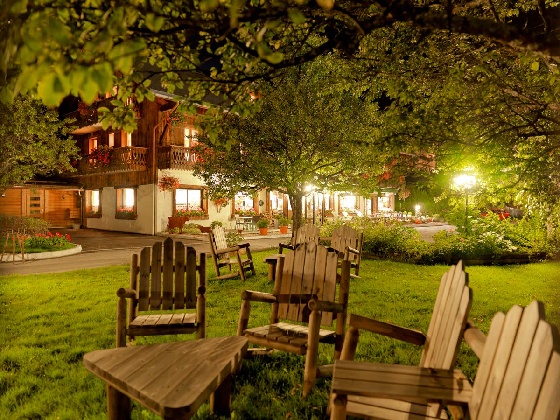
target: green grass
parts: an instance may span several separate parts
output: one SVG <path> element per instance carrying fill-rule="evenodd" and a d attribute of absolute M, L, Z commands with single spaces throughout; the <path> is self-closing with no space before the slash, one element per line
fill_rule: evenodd
<path fill-rule="evenodd" d="M 49 275 L 15 275 L 0 277 L 0 411 L 2 419 L 94 419 L 106 417 L 105 384 L 84 368 L 82 361 L 85 353 L 92 350 L 113 347 L 115 339 L 116 290 L 128 283 L 128 267 L 120 266 Z M 363 260 L 361 270 L 362 279 L 352 280 L 350 295 L 350 311 L 426 332 L 440 279 L 447 266 L 419 266 L 385 261 Z M 272 355 L 244 361 L 241 373 L 234 378 L 233 399 L 234 417 L 238 419 L 279 418 L 311 419 L 324 417 L 330 383 L 329 379 L 320 379 L 314 393 L 306 401 L 301 398 L 304 357 L 280 353 Z M 533 298 L 545 302 L 548 319 L 556 325 L 560 325 L 560 263 L 548 262 L 528 265 L 497 267 L 467 267 L 474 298 L 471 316 L 486 333 L 493 313 L 506 310 L 514 304 L 527 305 Z M 253 253 L 258 275 L 250 278 L 243 284 L 240 280 L 215 281 L 213 268 L 208 260 L 208 337 L 235 335 L 240 305 L 240 294 L 243 289 L 271 291 L 273 286 L 266 280 L 267 266 L 261 261 L 269 252 Z M 420 355 L 418 347 L 363 333 L 358 350 L 357 359 L 391 363 L 418 364 Z M 474 377 L 477 362 L 472 352 L 464 344 L 460 350 L 459 365 L 470 378 Z M 268 321 L 268 306 L 253 304 L 251 325 Z M 157 417 L 143 407 L 134 405 L 132 419 L 153 419 Z M 320 363 L 332 362 L 332 347 L 320 347 Z M 172 336 L 137 340 L 141 343 L 193 338 Z M 207 403 L 198 411 L 197 418 L 212 418 Z"/>

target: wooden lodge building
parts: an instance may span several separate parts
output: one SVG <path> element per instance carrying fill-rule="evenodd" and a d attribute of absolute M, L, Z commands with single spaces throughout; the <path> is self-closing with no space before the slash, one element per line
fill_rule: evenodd
<path fill-rule="evenodd" d="M 169 115 L 175 104 L 165 93 L 155 91 L 157 99 L 136 104 L 137 129 L 131 133 L 110 128 L 105 131 L 97 121 L 97 107 L 111 100 L 109 96 L 88 107 L 75 98 L 67 98 L 60 108 L 68 110 L 62 114 L 77 119 L 78 127 L 72 132 L 83 158 L 75 163 L 76 172 L 68 173 L 57 182 L 43 183 L 31 183 L 6 189 L 0 198 L 0 213 L 46 219 L 52 227 L 85 227 L 105 230 L 154 234 L 167 231 L 168 219 L 178 209 L 193 211 L 192 222 L 207 227 L 214 220 L 221 221 L 226 228 L 235 227 L 235 215 L 239 210 L 248 212 L 292 215 L 287 196 L 274 191 L 263 191 L 252 197 L 238 195 L 228 203 L 220 205 L 208 199 L 206 186 L 191 171 L 197 156 L 192 149 L 196 142 L 195 115 L 185 119 L 184 123 L 164 129 Z M 381 211 L 393 211 L 395 206 L 393 192 L 364 198 L 348 194 L 314 193 L 305 198 L 304 215 L 311 220 L 313 213 L 318 217 L 343 215 L 354 210 L 360 215 L 369 215 Z M 178 188 L 162 191 L 158 185 L 166 177 L 178 181 Z M 200 105 L 197 113 L 204 113 L 206 108 Z"/>

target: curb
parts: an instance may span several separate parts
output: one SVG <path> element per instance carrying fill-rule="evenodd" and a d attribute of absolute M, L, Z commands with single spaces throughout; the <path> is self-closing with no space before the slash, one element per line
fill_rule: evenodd
<path fill-rule="evenodd" d="M 25 261 L 32 260 L 38 260 L 56 258 L 77 254 L 82 252 L 82 245 L 76 245 L 75 247 L 70 249 L 59 251 L 44 252 L 40 253 L 35 253 L 25 254 Z M 0 262 L 22 262 L 21 254 L 11 255 L 5 255 Z"/>

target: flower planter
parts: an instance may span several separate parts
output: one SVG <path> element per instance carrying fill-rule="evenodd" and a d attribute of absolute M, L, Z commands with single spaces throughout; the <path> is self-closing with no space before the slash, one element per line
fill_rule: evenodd
<path fill-rule="evenodd" d="M 172 217 L 168 217 L 168 230 L 170 231 L 174 229 L 174 228 L 178 228 L 179 229 L 179 233 L 182 233 L 182 229 L 184 225 L 188 220 L 189 222 L 189 217 L 183 216 L 170 216 Z"/>
<path fill-rule="evenodd" d="M 283 234 L 287 234 L 288 232 L 288 226 L 279 226 L 280 233 Z"/>
<path fill-rule="evenodd" d="M 268 228 L 259 228 L 259 233 L 262 235 L 267 235 L 268 231 Z"/>

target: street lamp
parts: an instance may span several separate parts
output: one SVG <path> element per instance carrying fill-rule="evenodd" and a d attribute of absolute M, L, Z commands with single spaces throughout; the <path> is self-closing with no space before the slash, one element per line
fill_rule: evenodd
<path fill-rule="evenodd" d="M 464 190 L 465 196 L 465 223 L 464 228 L 466 233 L 468 233 L 468 200 L 469 190 L 473 188 L 476 184 L 476 176 L 469 174 L 462 174 L 454 177 L 454 185 L 459 189 Z"/>

